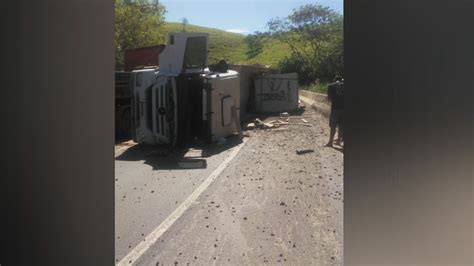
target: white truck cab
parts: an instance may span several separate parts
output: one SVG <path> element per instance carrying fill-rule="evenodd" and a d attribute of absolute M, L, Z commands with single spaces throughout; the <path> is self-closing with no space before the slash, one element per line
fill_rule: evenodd
<path fill-rule="evenodd" d="M 195 139 L 214 141 L 221 137 L 226 137 L 236 132 L 234 121 L 232 106 L 239 111 L 240 105 L 240 82 L 237 71 L 227 70 L 223 72 L 212 71 L 207 67 L 208 33 L 195 33 L 181 32 L 169 34 L 168 43 L 166 47 L 160 55 L 159 68 L 142 69 L 133 71 L 132 116 L 132 136 L 135 142 L 147 144 L 167 144 L 171 145 L 182 144 Z"/>

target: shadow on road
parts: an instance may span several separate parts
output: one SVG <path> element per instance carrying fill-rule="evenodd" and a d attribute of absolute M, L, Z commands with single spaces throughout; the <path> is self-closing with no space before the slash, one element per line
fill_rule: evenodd
<path fill-rule="evenodd" d="M 175 170 L 198 169 L 203 169 L 207 168 L 207 162 L 205 158 L 208 158 L 218 154 L 238 145 L 242 142 L 237 135 L 227 137 L 227 141 L 223 144 L 211 143 L 198 143 L 190 144 L 180 148 L 172 148 L 168 146 L 160 145 L 144 145 L 138 144 L 131 147 L 115 158 L 115 160 L 122 161 L 137 161 L 144 160 L 144 163 L 153 167 L 153 170 Z"/>

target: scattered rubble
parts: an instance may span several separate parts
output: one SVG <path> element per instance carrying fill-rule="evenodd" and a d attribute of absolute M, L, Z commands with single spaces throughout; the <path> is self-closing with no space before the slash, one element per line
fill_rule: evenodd
<path fill-rule="evenodd" d="M 298 103 L 298 108 L 301 109 L 305 109 L 305 105 L 304 104 L 300 99 Z"/>
<path fill-rule="evenodd" d="M 256 128 L 261 129 L 265 129 L 279 127 L 279 126 L 280 125 L 272 123 L 275 121 L 268 122 L 266 123 L 257 118 L 258 119 L 255 119 L 254 123 L 250 123 L 247 125 L 247 129 L 254 129 Z"/>
<path fill-rule="evenodd" d="M 264 128 L 272 128 L 277 127 L 278 124 L 274 124 L 276 125 L 268 123 L 264 123 Z"/>
<path fill-rule="evenodd" d="M 257 128 L 261 128 L 264 123 L 260 119 L 256 118 L 254 123 Z"/>
<path fill-rule="evenodd" d="M 314 150 L 312 149 L 307 149 L 305 150 L 298 150 L 297 149 L 296 154 L 301 155 L 309 153 L 314 153 Z"/>
<path fill-rule="evenodd" d="M 290 117 L 286 112 L 281 114 L 281 116 L 282 120 L 278 119 L 279 120 L 272 120 L 268 122 L 265 122 L 258 118 L 255 119 L 254 122 L 248 123 L 245 128 L 248 130 L 263 129 L 271 129 L 278 128 L 283 125 L 297 125 L 312 126 L 306 119 L 302 118 L 294 117 Z M 301 121 L 302 121 L 302 123 L 294 122 L 290 122 L 290 119 L 297 119 Z M 286 119 L 282 118 L 286 117 Z"/>
<path fill-rule="evenodd" d="M 158 243 L 154 248 L 157 257 L 147 257 L 142 261 L 142 265 L 154 265 L 159 256 L 161 265 L 172 265 L 174 261 L 179 261 L 179 265 L 188 263 L 204 265 L 217 264 L 262 264 L 264 259 L 270 265 L 277 264 L 278 260 L 289 265 L 306 265 L 316 262 L 331 265 L 341 265 L 342 247 L 342 215 L 343 193 L 342 174 L 342 154 L 332 149 L 325 149 L 321 147 L 327 139 L 319 130 L 325 129 L 327 121 L 317 117 L 315 111 L 311 109 L 306 112 L 304 116 L 291 116 L 288 122 L 277 113 L 274 117 L 258 118 L 256 126 L 255 119 L 250 121 L 256 131 L 250 131 L 252 137 L 242 149 L 240 154 L 222 173 L 219 182 L 215 182 L 209 189 L 189 210 L 186 217 L 199 219 L 180 219 L 163 238 L 167 243 Z M 158 196 L 163 190 L 153 187 L 155 193 L 150 195 Z M 263 130 L 268 124 L 281 127 Z M 296 123 L 313 125 L 311 127 L 291 125 Z M 129 193 L 126 200 L 133 199 Z M 272 131 L 284 131 L 276 134 Z M 303 117 L 310 121 L 302 121 Z M 117 176 L 121 182 L 123 177 Z"/>

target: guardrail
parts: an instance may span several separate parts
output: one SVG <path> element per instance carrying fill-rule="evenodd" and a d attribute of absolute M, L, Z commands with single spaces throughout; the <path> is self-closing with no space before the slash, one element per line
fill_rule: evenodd
<path fill-rule="evenodd" d="M 305 103 L 305 105 L 309 106 L 324 116 L 328 118 L 330 113 L 330 104 L 327 100 L 327 96 L 324 94 L 316 93 L 309 91 L 300 89 L 299 92 L 299 97 L 301 101 Z"/>

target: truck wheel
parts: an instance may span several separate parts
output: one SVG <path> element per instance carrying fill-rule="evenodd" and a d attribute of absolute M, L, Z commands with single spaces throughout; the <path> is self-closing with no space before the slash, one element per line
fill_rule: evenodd
<path fill-rule="evenodd" d="M 130 109 L 127 109 L 122 112 L 121 127 L 123 135 L 128 138 L 131 136 L 131 114 Z"/>

